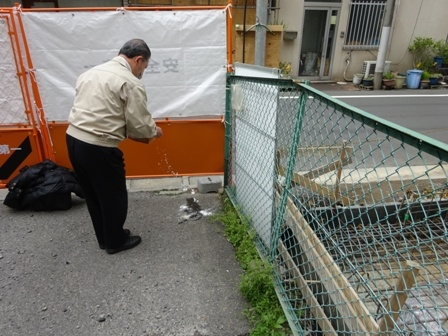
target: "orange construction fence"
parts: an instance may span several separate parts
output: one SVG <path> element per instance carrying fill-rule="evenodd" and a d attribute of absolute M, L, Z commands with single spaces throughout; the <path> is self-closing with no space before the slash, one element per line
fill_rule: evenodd
<path fill-rule="evenodd" d="M 0 46 L 0 59 L 7 60 L 4 67 L 0 61 L 0 77 L 7 76 L 6 82 L 18 83 L 17 87 L 9 85 L 0 91 L 0 188 L 4 188 L 9 181 L 18 174 L 24 166 L 30 166 L 49 159 L 64 167 L 71 167 L 66 148 L 65 133 L 68 123 L 49 121 L 45 116 L 45 110 L 40 97 L 39 88 L 31 70 L 33 65 L 21 16 L 17 15 L 18 7 L 13 8 L 0 8 L 0 42 L 6 47 Z M 125 155 L 126 173 L 129 178 L 142 178 L 180 176 L 209 175 L 224 174 L 224 125 L 223 118 L 215 117 L 208 119 L 156 119 L 156 123 L 163 129 L 164 136 L 147 145 L 126 140 L 120 146 Z M 232 27 L 231 0 L 227 7 L 208 6 L 180 7 L 130 7 L 125 10 L 184 10 L 227 9 L 227 51 L 228 71 L 231 71 L 232 57 Z M 111 8 L 52 8 L 47 9 L 19 9 L 23 11 L 84 11 L 111 10 Z M 8 117 L 1 114 L 6 108 Z"/>

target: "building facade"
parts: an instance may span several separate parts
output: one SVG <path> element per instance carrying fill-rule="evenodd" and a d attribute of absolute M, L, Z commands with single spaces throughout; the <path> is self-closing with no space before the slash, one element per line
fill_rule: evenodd
<path fill-rule="evenodd" d="M 278 19 L 284 23 L 287 31 L 297 32 L 297 39 L 284 40 L 281 52 L 281 58 L 292 62 L 292 76 L 312 80 L 332 80 L 337 81 L 352 80 L 353 74 L 365 71 L 368 66 L 372 72 L 372 66 L 377 58 L 385 8 L 387 0 L 334 0 L 330 1 L 298 0 L 294 1 L 277 0 Z M 440 0 L 396 0 L 394 8 L 389 40 L 387 45 L 385 69 L 405 74 L 407 69 L 413 68 L 412 58 L 407 49 L 416 37 L 430 37 L 436 40 L 446 40 L 448 32 L 448 21 L 446 17 L 448 10 L 448 1 Z"/>

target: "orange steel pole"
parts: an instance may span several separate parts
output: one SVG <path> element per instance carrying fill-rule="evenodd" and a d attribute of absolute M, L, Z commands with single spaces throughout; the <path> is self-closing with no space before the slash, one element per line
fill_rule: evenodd
<path fill-rule="evenodd" d="M 11 45 L 13 50 L 15 63 L 20 86 L 25 107 L 25 112 L 28 120 L 32 127 L 32 136 L 36 139 L 38 155 L 39 159 L 42 160 L 44 159 L 44 155 L 42 147 L 43 145 L 39 137 L 39 133 L 36 125 L 36 121 L 34 115 L 32 111 L 32 102 L 26 77 L 26 70 L 21 56 L 19 38 L 17 32 L 17 27 L 15 23 L 14 16 L 11 9 L 10 14 L 11 22 L 12 23 L 8 24 L 9 29 L 9 33 L 11 41 Z"/>
<path fill-rule="evenodd" d="M 233 28 L 232 7 L 232 0 L 228 0 L 227 15 L 227 49 L 228 61 L 228 65 L 227 69 L 229 73 L 233 71 Z"/>
<path fill-rule="evenodd" d="M 42 11 L 47 12 L 54 12 L 77 11 L 108 11 L 122 9 L 128 11 L 136 11 L 143 10 L 147 11 L 150 10 L 154 11 L 158 11 L 189 10 L 195 10 L 218 9 L 224 9 L 227 7 L 219 6 L 159 6 L 155 7 L 95 7 L 87 7 L 65 8 L 21 8 L 21 11 L 26 12 L 38 12 Z"/>
<path fill-rule="evenodd" d="M 36 108 L 38 109 L 37 114 L 39 118 L 40 126 L 40 132 L 42 139 L 44 150 L 45 157 L 53 161 L 55 160 L 51 137 L 49 132 L 48 125 L 46 121 L 42 103 L 38 86 L 37 81 L 35 77 L 31 76 L 31 85 L 35 102 Z M 29 71 L 33 71 L 34 67 L 33 65 L 29 48 L 25 34 L 25 31 L 21 15 L 18 15 L 18 21 L 22 35 L 22 40 L 25 51 Z"/>

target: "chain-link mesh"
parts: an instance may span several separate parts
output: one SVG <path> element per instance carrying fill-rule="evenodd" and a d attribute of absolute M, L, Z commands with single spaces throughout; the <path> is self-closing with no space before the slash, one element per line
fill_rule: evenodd
<path fill-rule="evenodd" d="M 0 14 L 0 88 L 0 125 L 8 125 L 20 123 L 28 123 L 26 116 L 23 98 L 18 77 L 18 73 L 11 41 L 11 36 L 16 36 L 11 33 L 11 25 L 10 16 L 6 14 Z"/>
<path fill-rule="evenodd" d="M 273 264 L 280 299 L 292 328 L 298 335 L 448 335 L 448 232 L 447 228 L 448 196 L 447 172 L 448 146 L 412 131 L 405 129 L 336 100 L 306 85 L 296 85 L 290 81 L 230 76 L 229 81 L 229 95 L 226 122 L 226 190 L 239 210 L 255 229 L 259 248 L 265 258 Z"/>

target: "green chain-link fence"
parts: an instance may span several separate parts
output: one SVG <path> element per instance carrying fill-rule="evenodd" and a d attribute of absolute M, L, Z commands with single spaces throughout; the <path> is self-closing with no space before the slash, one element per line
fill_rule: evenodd
<path fill-rule="evenodd" d="M 332 98 L 307 85 L 294 83 L 288 80 L 229 76 L 226 124 L 226 161 L 225 180 L 227 192 L 238 209 L 257 233 L 257 244 L 263 257 L 274 265 L 274 277 L 281 302 L 294 334 L 303 335 L 448 335 L 448 186 L 447 182 L 448 146 L 437 141 L 371 115 Z"/>

